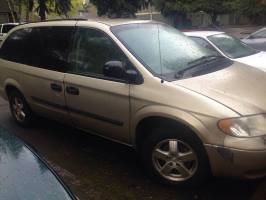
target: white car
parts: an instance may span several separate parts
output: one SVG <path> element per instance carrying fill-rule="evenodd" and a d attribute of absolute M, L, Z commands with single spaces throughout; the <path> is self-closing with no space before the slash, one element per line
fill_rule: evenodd
<path fill-rule="evenodd" d="M 3 23 L 5 24 L 0 24 L 0 43 L 1 43 L 7 33 L 13 28 L 18 25 L 20 24 L 18 23 Z"/>
<path fill-rule="evenodd" d="M 218 55 L 219 54 L 228 58 L 232 60 L 258 68 L 266 72 L 266 52 L 261 51 L 257 50 L 254 49 L 240 40 L 234 37 L 223 32 L 211 31 L 193 31 L 191 32 L 184 32 L 184 34 L 192 38 L 194 41 L 208 49 L 216 51 Z"/>
<path fill-rule="evenodd" d="M 263 51 L 266 51 L 266 27 L 263 28 L 251 34 L 243 39 L 241 40 L 245 43 L 251 46 L 256 49 Z"/>

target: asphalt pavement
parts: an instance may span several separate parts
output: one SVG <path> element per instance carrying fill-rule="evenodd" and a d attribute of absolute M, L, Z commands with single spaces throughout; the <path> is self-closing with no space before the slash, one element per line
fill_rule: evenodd
<path fill-rule="evenodd" d="M 145 200 L 151 199 L 158 200 L 259 200 L 266 200 L 266 179 L 255 180 L 251 181 L 245 180 L 234 180 L 227 178 L 214 178 L 200 187 L 188 189 L 176 188 L 170 188 L 153 182 L 146 176 L 135 152 L 131 149 L 125 146 L 105 140 L 57 123 L 43 119 L 38 120 L 32 128 L 26 129 L 17 126 L 11 117 L 7 102 L 0 98 L 0 125 L 23 140 L 34 149 L 38 152 L 40 156 L 49 163 L 78 197 L 82 200 Z"/>

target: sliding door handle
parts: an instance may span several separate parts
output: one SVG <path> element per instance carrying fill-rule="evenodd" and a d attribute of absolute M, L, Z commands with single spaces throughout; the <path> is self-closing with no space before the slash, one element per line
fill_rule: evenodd
<path fill-rule="evenodd" d="M 61 85 L 60 84 L 52 83 L 51 82 L 50 86 L 52 90 L 58 92 L 62 92 L 63 89 Z"/>
<path fill-rule="evenodd" d="M 67 86 L 66 88 L 66 92 L 69 94 L 74 95 L 79 95 L 79 89 L 75 87 L 71 86 Z"/>

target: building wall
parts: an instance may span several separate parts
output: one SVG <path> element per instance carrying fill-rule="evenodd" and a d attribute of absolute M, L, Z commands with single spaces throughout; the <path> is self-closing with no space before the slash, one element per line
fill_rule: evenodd
<path fill-rule="evenodd" d="M 12 19 L 10 11 L 6 0 L 0 0 L 0 23 L 3 23 L 12 21 Z"/>

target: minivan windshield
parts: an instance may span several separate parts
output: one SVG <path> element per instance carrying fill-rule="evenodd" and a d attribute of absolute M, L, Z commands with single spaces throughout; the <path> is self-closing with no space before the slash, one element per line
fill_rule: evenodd
<path fill-rule="evenodd" d="M 111 30 L 115 35 L 147 69 L 156 75 L 163 75 L 176 74 L 181 71 L 185 71 L 186 69 L 198 64 L 199 65 L 203 62 L 214 60 L 219 57 L 216 52 L 210 50 L 201 46 L 185 35 L 174 28 L 164 24 L 156 23 L 140 23 L 138 24 L 132 24 L 120 25 L 112 27 Z M 210 58 L 208 59 L 202 59 L 204 58 Z M 207 71 L 203 72 L 207 74 Z"/>
<path fill-rule="evenodd" d="M 218 34 L 210 36 L 207 38 L 216 46 L 226 55 L 231 58 L 236 59 L 234 58 L 239 58 L 252 55 L 256 53 L 258 53 L 258 51 L 254 49 L 243 43 L 243 42 L 236 38 L 226 34 Z"/>

